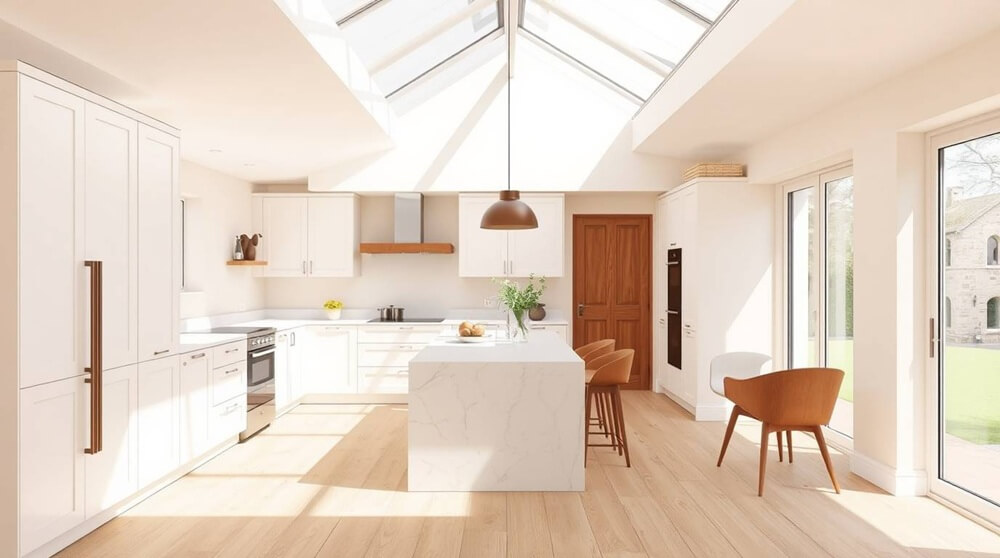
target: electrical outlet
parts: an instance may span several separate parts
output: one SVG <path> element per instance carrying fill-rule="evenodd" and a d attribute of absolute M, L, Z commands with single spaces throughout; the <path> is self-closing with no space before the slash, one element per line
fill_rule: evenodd
<path fill-rule="evenodd" d="M 494 297 L 485 297 L 483 300 L 483 304 L 485 308 L 495 308 L 497 304 L 496 298 Z"/>

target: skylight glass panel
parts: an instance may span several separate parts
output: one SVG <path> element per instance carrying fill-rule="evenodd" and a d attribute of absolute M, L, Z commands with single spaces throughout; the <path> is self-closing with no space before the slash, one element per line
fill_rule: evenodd
<path fill-rule="evenodd" d="M 647 99 L 663 80 L 689 51 L 707 29 L 709 24 L 667 0 L 526 0 L 526 10 L 522 24 L 524 29 L 563 53 L 641 100 Z M 710 4 L 717 0 L 701 0 Z"/>
<path fill-rule="evenodd" d="M 365 63 L 377 83 L 385 94 L 390 95 L 501 27 L 496 0 L 382 0 L 376 3 L 368 2 L 367 8 L 344 23 L 341 28 L 349 42 Z M 348 0 L 327 0 L 340 4 L 343 11 L 351 13 L 350 8 L 354 3 Z"/>
<path fill-rule="evenodd" d="M 731 0 L 676 0 L 680 3 L 696 12 L 710 21 L 715 21 L 719 17 L 729 4 Z"/>

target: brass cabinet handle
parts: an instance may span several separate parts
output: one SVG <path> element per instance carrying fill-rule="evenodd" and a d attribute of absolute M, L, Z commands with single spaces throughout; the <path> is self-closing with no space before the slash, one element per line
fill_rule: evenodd
<path fill-rule="evenodd" d="M 204 352 L 198 354 L 190 356 L 189 358 L 192 360 L 203 358 L 206 356 L 206 353 Z"/>
<path fill-rule="evenodd" d="M 167 353 L 171 350 L 169 349 L 163 349 L 165 350 L 155 351 L 154 350 L 153 356 L 156 356 Z"/>
<path fill-rule="evenodd" d="M 103 304 L 103 262 L 96 260 L 87 260 L 84 265 L 89 268 L 91 273 L 90 296 L 91 315 L 90 320 L 90 347 L 91 359 L 90 366 L 84 370 L 91 374 L 87 380 L 91 385 L 90 426 L 90 446 L 84 450 L 86 454 L 95 454 L 102 451 L 103 417 L 103 320 L 102 312 Z"/>

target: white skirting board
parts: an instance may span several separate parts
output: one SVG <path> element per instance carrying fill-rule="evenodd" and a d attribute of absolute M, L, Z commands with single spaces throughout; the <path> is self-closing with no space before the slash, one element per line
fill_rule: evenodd
<path fill-rule="evenodd" d="M 850 460 L 851 472 L 865 479 L 893 495 L 898 496 L 925 496 L 928 491 L 928 481 L 926 471 L 900 471 L 864 455 L 854 452 Z"/>
<path fill-rule="evenodd" d="M 717 405 L 703 405 L 693 406 L 680 397 L 667 390 L 661 386 L 661 393 L 666 396 L 679 405 L 686 411 L 691 414 L 696 421 L 726 421 L 729 417 L 731 407 L 725 404 Z"/>

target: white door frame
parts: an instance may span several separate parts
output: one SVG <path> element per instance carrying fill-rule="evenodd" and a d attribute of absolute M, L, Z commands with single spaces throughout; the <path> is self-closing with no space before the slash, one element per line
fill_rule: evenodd
<path fill-rule="evenodd" d="M 980 137 L 1000 132 L 1000 113 L 995 112 L 968 120 L 928 133 L 926 137 L 927 185 L 927 226 L 926 251 L 928 264 L 927 313 L 924 322 L 930 330 L 930 320 L 935 319 L 931 343 L 935 345 L 934 355 L 926 350 L 926 405 L 927 459 L 928 481 L 930 495 L 1000 527 L 1000 507 L 977 495 L 940 478 L 940 401 L 939 379 L 941 350 L 944 346 L 941 339 L 943 313 L 941 292 L 943 269 L 940 263 L 943 257 L 943 244 L 941 240 L 939 149 Z"/>

